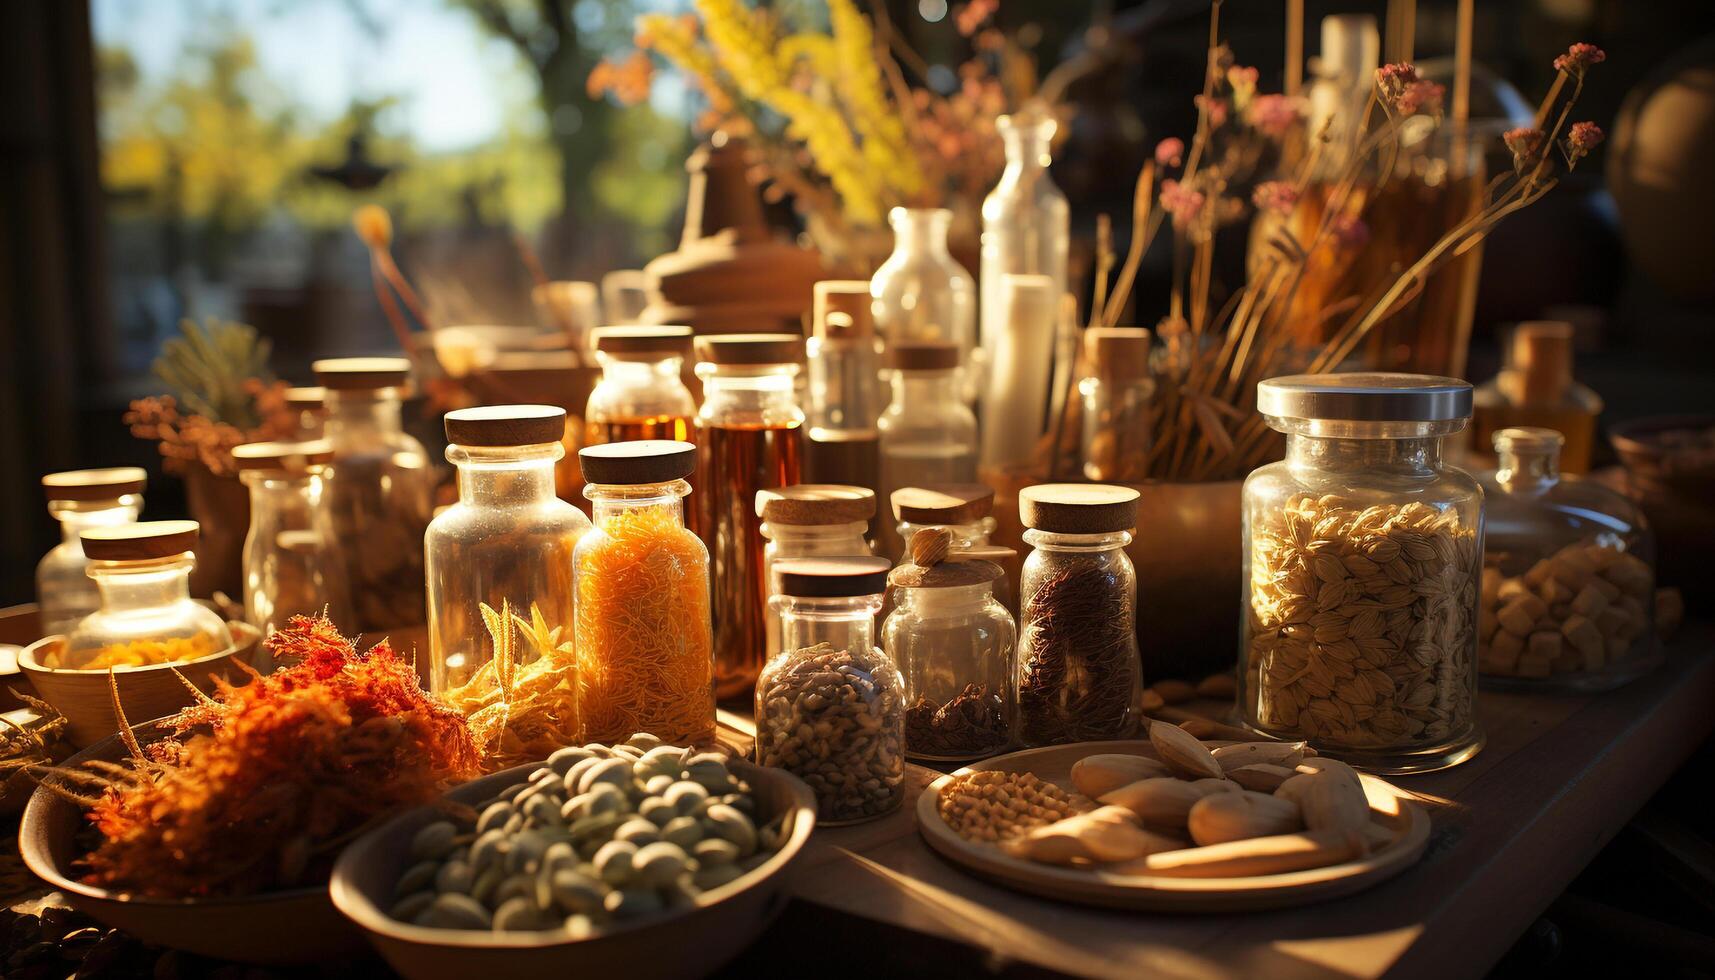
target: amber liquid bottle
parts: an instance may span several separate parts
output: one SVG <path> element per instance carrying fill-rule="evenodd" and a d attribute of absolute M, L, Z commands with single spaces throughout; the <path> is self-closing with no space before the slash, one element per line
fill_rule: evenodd
<path fill-rule="evenodd" d="M 583 445 L 590 446 L 629 441 L 654 440 L 694 442 L 695 402 L 681 375 L 685 359 L 691 352 L 692 330 L 685 326 L 622 325 L 599 328 L 593 334 L 592 341 L 603 377 L 592 390 L 584 414 Z M 696 532 L 695 498 L 686 502 L 686 527 Z"/>
<path fill-rule="evenodd" d="M 1589 472 L 1596 438 L 1597 419 L 1604 405 L 1599 395 L 1573 379 L 1573 327 L 1564 322 L 1536 321 L 1520 323 L 1512 332 L 1505 365 L 1497 377 L 1475 389 L 1470 447 L 1473 462 L 1494 465 L 1493 434 L 1505 428 L 1530 427 L 1553 429 L 1565 439 L 1560 458 L 1560 471 L 1573 474 Z"/>
<path fill-rule="evenodd" d="M 754 503 L 757 491 L 801 483 L 803 414 L 796 400 L 795 381 L 803 355 L 803 337 L 784 334 L 744 334 L 698 338 L 697 374 L 704 382 L 704 401 L 697 418 L 698 462 L 692 497 L 698 513 L 697 529 L 710 552 L 716 697 L 721 700 L 748 700 L 766 655 L 767 642 L 763 569 L 765 541 Z"/>

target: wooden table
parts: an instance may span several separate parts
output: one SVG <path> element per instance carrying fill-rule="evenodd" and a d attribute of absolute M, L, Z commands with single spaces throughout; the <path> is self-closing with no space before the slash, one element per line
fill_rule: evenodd
<path fill-rule="evenodd" d="M 932 853 L 918 836 L 912 815 L 916 796 L 937 773 L 918 769 L 902 812 L 873 824 L 817 831 L 794 882 L 795 897 L 825 909 L 956 942 L 970 948 L 971 962 L 1010 963 L 1093 976 L 1437 977 L 1482 975 L 1715 728 L 1715 625 L 1685 628 L 1661 670 L 1618 691 L 1596 696 L 1553 697 L 1482 692 L 1477 708 L 1489 743 L 1471 762 L 1447 771 L 1395 780 L 1430 808 L 1435 825 L 1429 851 L 1416 867 L 1366 893 L 1301 909 L 1222 916 L 1179 916 L 1084 909 L 1019 894 L 971 877 Z"/>

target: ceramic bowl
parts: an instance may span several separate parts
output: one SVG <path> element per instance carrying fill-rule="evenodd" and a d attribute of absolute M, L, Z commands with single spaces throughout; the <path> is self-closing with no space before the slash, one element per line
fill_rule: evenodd
<path fill-rule="evenodd" d="M 71 907 L 151 944 L 224 960 L 271 965 L 319 962 L 363 953 L 363 938 L 334 908 L 323 885 L 228 899 L 155 899 L 87 884 L 78 879 L 74 863 L 84 852 L 77 838 L 86 821 L 78 805 L 39 787 L 27 805 L 18 829 L 19 852 L 30 870 L 52 887 L 64 893 Z M 64 766 L 75 769 L 87 760 L 122 761 L 127 752 L 115 734 L 70 757 Z M 158 724 L 136 726 L 138 737 L 146 742 L 163 734 Z"/>
<path fill-rule="evenodd" d="M 243 678 L 240 663 L 250 663 L 259 638 L 258 629 L 245 623 L 231 622 L 232 647 L 194 660 L 118 670 L 114 671 L 126 717 L 134 723 L 168 716 L 189 705 L 193 696 L 173 670 L 205 692 L 213 692 L 215 677 L 237 682 Z M 18 664 L 40 697 L 68 719 L 68 742 L 79 747 L 88 746 L 118 731 L 107 671 L 47 668 L 65 638 L 57 634 L 42 638 L 24 649 Z"/>
<path fill-rule="evenodd" d="M 394 920 L 387 913 L 395 884 L 410 862 L 409 846 L 416 831 L 440 815 L 432 806 L 410 811 L 353 843 L 338 858 L 329 888 L 336 906 L 367 933 L 371 942 L 392 967 L 409 980 L 468 980 L 472 977 L 549 978 L 608 976 L 636 979 L 704 976 L 728 962 L 765 930 L 785 902 L 784 877 L 814 828 L 814 797 L 806 785 L 788 773 L 733 760 L 731 770 L 749 783 L 765 820 L 787 811 L 789 831 L 779 851 L 767 863 L 731 883 L 701 894 L 696 907 L 626 925 L 583 940 L 528 933 L 507 935 L 475 931 L 434 929 Z M 534 763 L 495 774 L 453 790 L 447 799 L 466 804 L 480 803 L 510 784 L 523 781 L 540 766 Z"/>

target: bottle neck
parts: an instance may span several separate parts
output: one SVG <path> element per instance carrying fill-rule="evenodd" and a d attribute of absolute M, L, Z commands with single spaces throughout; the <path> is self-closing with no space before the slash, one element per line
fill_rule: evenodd
<path fill-rule="evenodd" d="M 622 360 L 600 355 L 603 373 L 602 382 L 628 387 L 650 387 L 666 384 L 677 386 L 682 384 L 681 377 L 683 358 L 675 356 L 664 357 L 660 360 L 644 361 Z"/>
<path fill-rule="evenodd" d="M 1052 130 L 1045 134 L 1038 128 L 1022 128 L 1015 127 L 1002 130 L 1003 143 L 1007 161 L 1003 178 L 1026 179 L 1041 174 L 1051 163 L 1050 138 Z"/>
<path fill-rule="evenodd" d="M 545 501 L 555 496 L 554 466 L 564 455 L 564 447 L 557 442 L 526 446 L 508 447 L 472 447 L 449 445 L 445 457 L 457 467 L 460 504 L 490 506 L 508 506 Z"/>
<path fill-rule="evenodd" d="M 681 527 L 684 521 L 683 498 L 691 492 L 690 484 L 682 479 L 663 483 L 628 485 L 587 484 L 584 489 L 585 496 L 590 502 L 593 523 L 600 529 L 611 519 L 628 512 L 654 508 L 663 510 Z"/>
<path fill-rule="evenodd" d="M 702 362 L 696 370 L 704 385 L 704 400 L 699 417 L 710 422 L 747 422 L 788 425 L 803 422 L 803 416 L 797 402 L 795 380 L 798 368 L 794 365 L 776 365 L 762 369 L 748 368 L 741 371 Z"/>
<path fill-rule="evenodd" d="M 890 224 L 895 237 L 895 252 L 901 252 L 950 257 L 948 250 L 948 234 L 951 222 L 950 212 L 938 209 L 917 209 L 895 208 L 890 217 Z"/>
<path fill-rule="evenodd" d="M 1067 553 L 1095 553 L 1122 549 L 1133 541 L 1132 531 L 1119 531 L 1103 533 L 1078 534 L 1029 529 L 1024 532 L 1023 539 L 1039 551 Z"/>
<path fill-rule="evenodd" d="M 324 397 L 326 416 L 324 427 L 328 437 L 336 442 L 343 438 L 366 433 L 391 434 L 402 432 L 402 405 L 394 389 L 341 391 L 329 390 Z"/>
<path fill-rule="evenodd" d="M 1287 436 L 1286 459 L 1292 469 L 1308 469 L 1328 471 L 1383 470 L 1408 473 L 1434 471 L 1442 466 L 1442 438 L 1438 436 L 1407 438 L 1368 438 L 1322 437 L 1289 432 Z"/>
<path fill-rule="evenodd" d="M 797 650 L 827 642 L 836 649 L 851 651 L 867 651 L 875 648 L 875 617 L 882 605 L 882 596 L 819 598 L 779 596 L 769 601 L 780 615 L 784 650 Z"/>
<path fill-rule="evenodd" d="M 897 608 L 903 613 L 924 619 L 968 615 L 983 610 L 993 598 L 993 582 L 973 585 L 935 588 L 901 588 L 896 590 Z"/>
<path fill-rule="evenodd" d="M 190 599 L 189 577 L 195 561 L 187 555 L 153 562 L 93 562 L 88 573 L 98 587 L 103 613 L 158 607 Z"/>
<path fill-rule="evenodd" d="M 927 408 L 940 404 L 963 404 L 959 387 L 959 374 L 958 370 L 936 371 L 901 371 L 895 370 L 891 379 L 892 392 L 891 407 L 901 409 L 908 408 Z"/>
<path fill-rule="evenodd" d="M 1505 447 L 1498 449 L 1498 468 L 1496 474 L 1496 482 L 1509 493 L 1525 495 L 1536 495 L 1545 492 L 1560 482 L 1559 453 L 1552 449 L 1523 449 Z"/>
<path fill-rule="evenodd" d="M 81 549 L 80 536 L 82 531 L 89 528 L 113 526 L 135 522 L 141 511 L 142 500 L 140 495 L 131 494 L 113 500 L 99 501 L 54 501 L 49 504 L 50 513 L 60 521 L 63 542 L 76 545 Z"/>

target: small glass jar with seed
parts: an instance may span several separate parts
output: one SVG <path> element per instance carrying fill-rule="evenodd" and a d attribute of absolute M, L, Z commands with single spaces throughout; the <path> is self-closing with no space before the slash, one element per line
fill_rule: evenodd
<path fill-rule="evenodd" d="M 1282 377 L 1260 383 L 1257 407 L 1271 427 L 1286 434 L 1286 459 L 1254 470 L 1244 485 L 1244 599 L 1238 706 L 1243 723 L 1274 737 L 1308 740 L 1317 750 L 1374 772 L 1407 773 L 1445 768 L 1473 756 L 1483 742 L 1474 714 L 1478 604 L 1483 532 L 1483 491 L 1474 478 L 1443 460 L 1443 440 L 1465 428 L 1471 414 L 1471 386 L 1460 380 L 1416 375 L 1357 373 Z"/>

